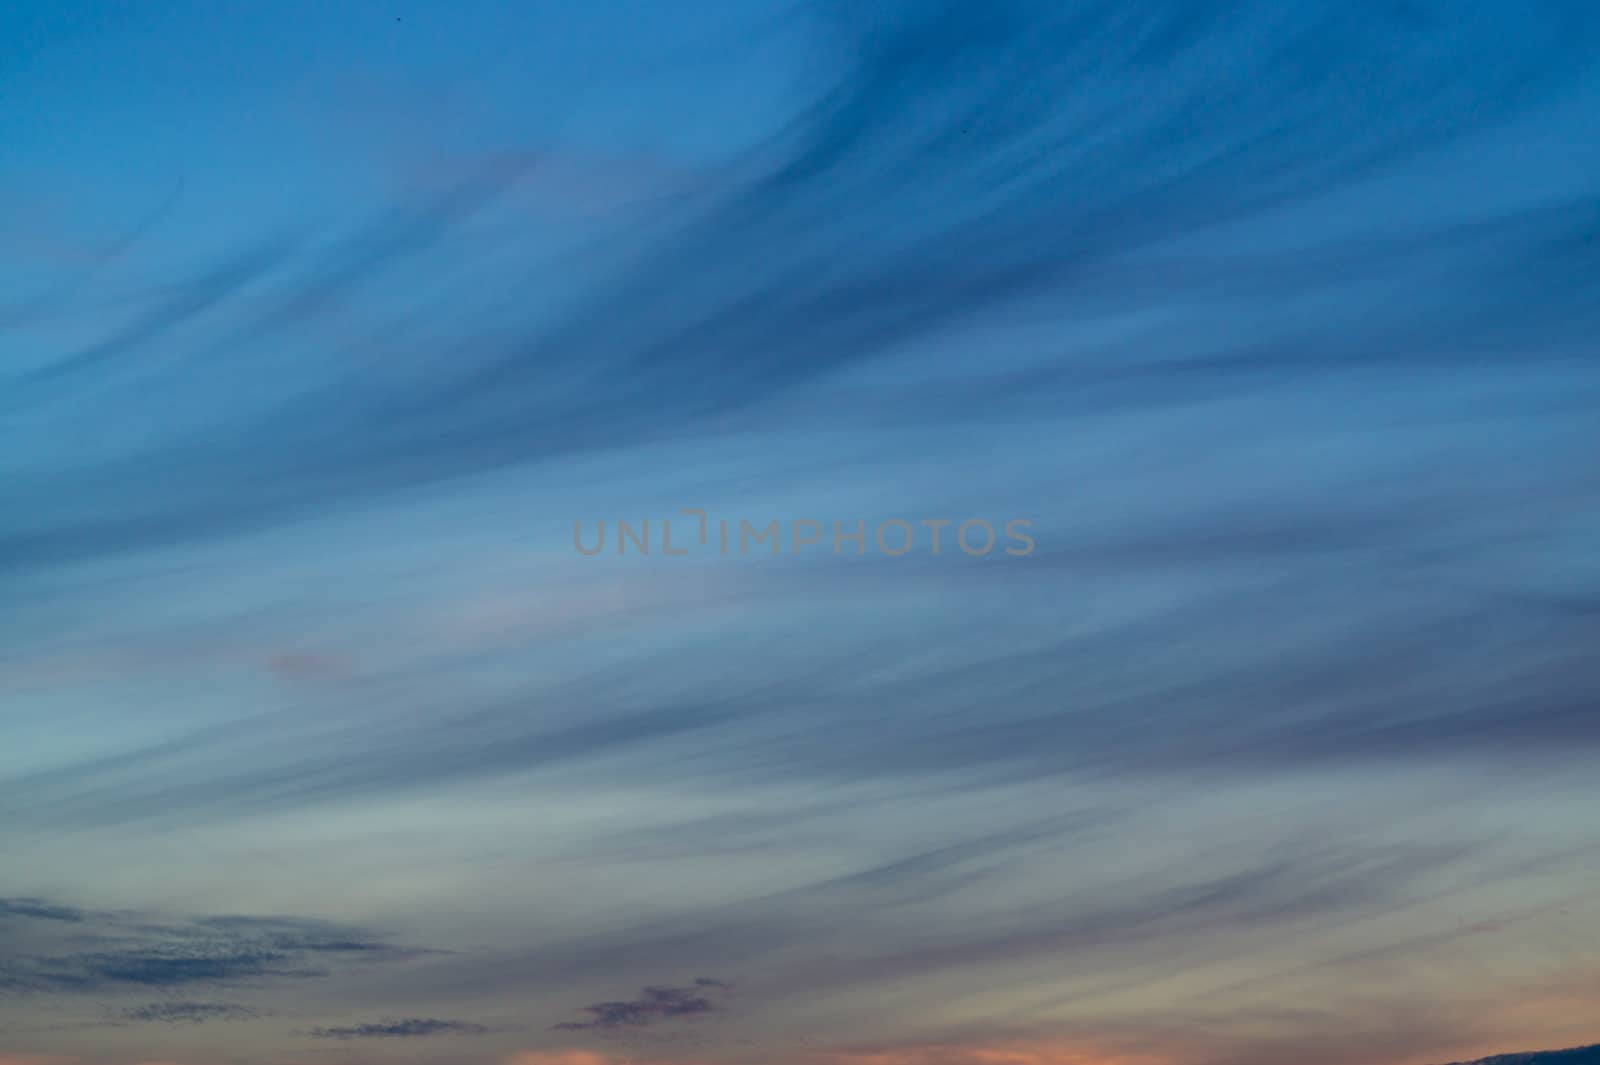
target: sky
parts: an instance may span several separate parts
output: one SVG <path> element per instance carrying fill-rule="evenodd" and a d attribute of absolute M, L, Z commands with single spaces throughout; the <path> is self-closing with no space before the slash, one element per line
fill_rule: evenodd
<path fill-rule="evenodd" d="M 1312 0 L 1245 2 L 1042 0 L 113 3 L 19 0 L 0 10 L 0 1065 L 1412 1065 L 1600 1041 L 1600 790 L 1600 349 L 1600 8 L 1579 0 Z"/>

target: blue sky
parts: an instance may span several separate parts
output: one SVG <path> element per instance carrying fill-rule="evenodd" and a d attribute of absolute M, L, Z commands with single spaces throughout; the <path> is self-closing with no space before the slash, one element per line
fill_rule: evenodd
<path fill-rule="evenodd" d="M 10 4 L 0 25 L 0 1065 L 483 1063 L 487 1065 L 1255 1065 L 1409 1065 L 1596 1040 L 1595 759 L 1600 536 L 1596 260 L 1600 15 L 1577 3 L 1346 3 L 376 4 Z M 579 554 L 573 529 L 671 521 L 675 544 L 693 539 L 687 509 L 784 530 L 780 553 Z M 1028 554 L 931 552 L 925 521 L 1029 522 Z M 888 558 L 870 539 L 891 518 L 914 527 L 914 549 Z M 864 554 L 829 550 L 834 523 L 869 530 Z M 823 547 L 790 549 L 799 520 L 825 529 Z"/>

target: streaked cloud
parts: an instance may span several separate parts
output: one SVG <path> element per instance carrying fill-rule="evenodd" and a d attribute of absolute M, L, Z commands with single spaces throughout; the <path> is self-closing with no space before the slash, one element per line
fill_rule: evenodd
<path fill-rule="evenodd" d="M 430 6 L 359 1 L 292 7 L 0 13 L 0 66 L 15 75 L 0 121 L 10 157 L 0 282 L 0 1036 L 8 1050 L 90 1065 L 149 1060 L 279 1065 L 329 1053 L 483 1065 L 1424 1065 L 1503 1048 L 1592 1042 L 1600 913 L 1593 907 L 1600 509 L 1595 217 L 1600 11 L 1565 3 L 881 0 L 842 4 Z M 1034 523 L 1028 558 L 576 554 L 572 523 L 678 515 L 685 509 L 787 523 L 1016 515 Z"/>

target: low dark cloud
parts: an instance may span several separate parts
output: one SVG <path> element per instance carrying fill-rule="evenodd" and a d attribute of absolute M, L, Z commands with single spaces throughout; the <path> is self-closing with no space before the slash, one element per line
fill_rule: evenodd
<path fill-rule="evenodd" d="M 217 1002 L 191 1002 L 179 1001 L 154 1003 L 118 1010 L 115 1015 L 122 1020 L 136 1023 L 195 1024 L 215 1021 L 252 1019 L 261 1016 L 260 1011 L 236 1004 Z"/>
<path fill-rule="evenodd" d="M 154 942 L 124 950 L 25 958 L 10 962 L 0 980 L 15 990 L 96 992 L 115 987 L 168 988 L 266 978 L 314 977 L 327 974 L 325 969 L 308 965 L 289 953 L 224 942 L 198 944 Z"/>
<path fill-rule="evenodd" d="M 34 898 L 0 898 L 0 920 L 11 919 L 25 919 L 78 923 L 84 920 L 83 912 L 71 907 L 56 905 Z"/>
<path fill-rule="evenodd" d="M 492 1030 L 485 1026 L 458 1021 L 423 1018 L 407 1018 L 368 1023 L 345 1027 L 332 1027 L 312 1029 L 308 1034 L 316 1038 L 342 1040 L 377 1038 L 408 1038 L 441 1035 L 477 1035 L 486 1034 Z"/>
<path fill-rule="evenodd" d="M 1492 1057 L 1459 1065 L 1600 1065 L 1600 1044 L 1586 1047 L 1555 1051 L 1545 1051 L 1504 1055 Z"/>
<path fill-rule="evenodd" d="M 46 993 L 99 993 L 118 990 L 179 988 L 325 976 L 341 965 L 411 957 L 417 952 L 404 949 L 363 928 L 299 917 L 203 916 L 165 922 L 132 912 L 72 910 L 31 899 L 19 915 L 31 919 L 33 927 L 7 936 L 5 956 L 0 961 L 0 990 L 15 994 Z M 206 1009 L 184 1010 L 193 1003 L 151 1007 L 147 1020 L 199 1019 Z"/>
<path fill-rule="evenodd" d="M 718 1008 L 710 993 L 729 990 L 730 984 L 709 978 L 697 978 L 691 987 L 651 986 L 642 989 L 640 995 L 633 1000 L 602 1002 L 582 1008 L 579 1012 L 588 1015 L 588 1020 L 565 1022 L 552 1026 L 553 1030 L 606 1032 L 645 1027 L 666 1021 L 703 1015 L 713 1012 Z"/>

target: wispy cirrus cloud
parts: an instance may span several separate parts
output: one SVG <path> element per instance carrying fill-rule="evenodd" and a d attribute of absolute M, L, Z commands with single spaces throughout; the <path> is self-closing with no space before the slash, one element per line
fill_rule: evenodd
<path fill-rule="evenodd" d="M 249 988 L 267 1030 L 286 1014 L 326 1038 L 488 1054 L 513 1046 L 455 1018 L 589 1002 L 554 1025 L 552 1040 L 679 1031 L 724 1014 L 744 1042 L 710 1056 L 826 1065 L 1058 1065 L 1123 1060 L 1140 1035 L 1183 1065 L 1434 1061 L 1592 1015 L 1587 999 L 1566 1000 L 1497 1031 L 1495 1003 L 1539 999 L 1519 978 L 1595 945 L 1592 911 L 1551 908 L 1593 880 L 1589 764 L 1600 749 L 1592 122 L 1600 17 L 1584 4 L 1461 5 L 1442 1 L 1123 5 L 1099 0 L 916 0 L 807 5 L 791 70 L 807 80 L 760 136 L 691 147 L 693 109 L 627 84 L 611 129 L 577 112 L 571 137 L 520 111 L 497 116 L 452 103 L 441 76 L 400 71 L 354 125 L 392 131 L 401 188 L 381 181 L 337 194 L 319 158 L 306 215 L 323 222 L 258 223 L 206 160 L 167 209 L 42 300 L 7 301 L 0 326 L 28 328 L 0 382 L 0 1008 L 106 1010 L 131 1001 L 115 1036 L 200 1045 L 199 1022 L 246 1018 L 209 999 Z M 1024 569 L 951 558 L 731 560 L 568 558 L 570 520 L 746 503 L 770 516 L 935 516 L 998 508 L 1038 517 L 1039 549 Z M 308 7 L 281 27 L 345 58 L 342 33 L 383 47 L 551 40 L 560 5 L 539 8 L 538 23 Z M 136 56 L 115 33 L 52 53 L 259 69 L 166 17 Z M 137 96 L 118 78 L 118 107 L 40 105 L 76 141 L 108 152 Z M 572 254 L 550 224 L 648 199 L 648 216 Z M 239 896 L 335 921 L 109 911 Z M 460 50 L 489 111 L 548 99 Z M 239 224 L 231 247 L 192 242 L 138 276 L 145 239 Z M 262 166 L 272 185 L 304 149 L 259 123 Z M 660 973 L 740 973 L 741 1009 L 715 980 L 654 985 L 610 1000 Z M 523 1065 L 613 1065 L 616 1055 L 532 1050 Z M 947 1017 L 1000 1017 L 983 1039 L 939 1028 Z M 33 83 L 45 98 L 94 79 L 70 68 Z M 774 1031 L 821 1030 L 838 1046 L 764 1042 Z M 169 98 L 143 113 L 186 130 Z M 456 948 L 437 967 L 403 944 Z M 714 179 L 673 159 L 722 159 Z"/>

